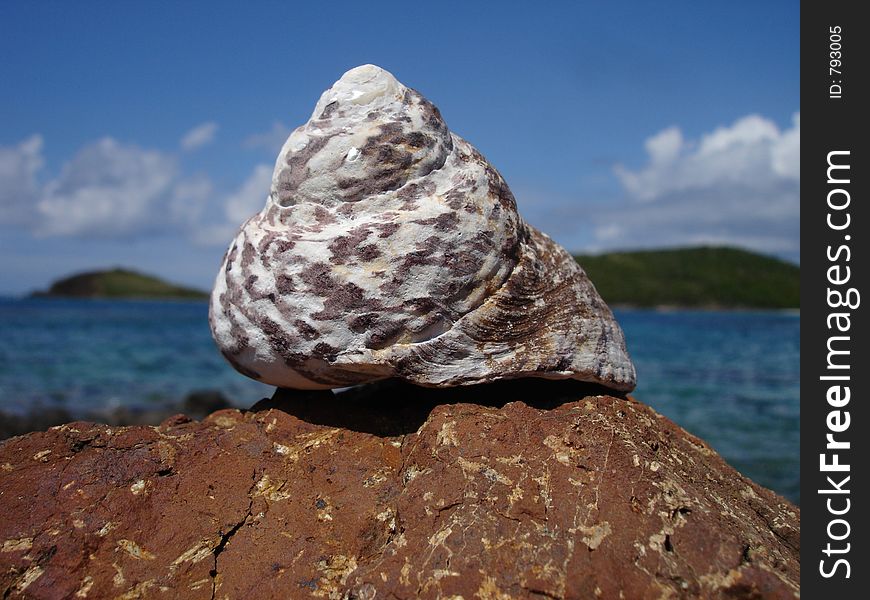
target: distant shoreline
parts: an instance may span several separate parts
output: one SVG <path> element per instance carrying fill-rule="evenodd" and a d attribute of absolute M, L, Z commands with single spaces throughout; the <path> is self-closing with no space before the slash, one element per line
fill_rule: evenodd
<path fill-rule="evenodd" d="M 673 307 L 687 307 L 718 310 L 800 309 L 800 267 L 772 257 L 736 248 L 720 247 L 682 248 L 610 253 L 598 255 L 580 255 L 574 256 L 606 303 L 611 307 L 622 306 L 659 307 L 666 309 Z"/>
<path fill-rule="evenodd" d="M 110 302 L 120 302 L 175 303 L 208 303 L 209 299 L 208 296 L 200 297 L 168 296 L 164 297 L 134 296 L 120 296 L 116 297 L 100 296 L 76 296 L 54 295 L 38 293 L 32 293 L 27 295 L 15 296 L 4 296 L 0 295 L 0 300 L 33 300 L 50 302 L 57 301 Z"/>
<path fill-rule="evenodd" d="M 651 310 L 660 312 L 693 310 L 704 311 L 800 311 L 800 267 L 772 257 L 737 248 L 701 246 L 697 247 L 636 251 L 574 256 L 608 306 L 625 310 Z M 166 281 L 158 277 L 125 268 L 118 268 L 78 273 L 55 281 L 46 290 L 34 292 L 29 296 L 40 298 L 164 301 L 206 301 L 210 292 Z"/>
<path fill-rule="evenodd" d="M 208 292 L 170 283 L 158 277 L 119 267 L 114 269 L 79 273 L 54 281 L 47 290 L 31 292 L 30 296 L 37 298 L 74 298 L 97 299 L 140 299 L 199 300 L 208 298 Z"/>

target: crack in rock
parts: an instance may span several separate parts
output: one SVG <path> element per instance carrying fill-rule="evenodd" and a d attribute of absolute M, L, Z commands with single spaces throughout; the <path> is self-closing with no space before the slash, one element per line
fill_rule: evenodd
<path fill-rule="evenodd" d="M 222 534 L 219 542 L 215 547 L 213 551 L 213 568 L 209 573 L 212 579 L 212 587 L 211 600 L 215 599 L 218 582 L 217 579 L 219 574 L 218 563 L 219 557 L 223 552 L 231 539 L 248 520 L 252 516 L 253 498 L 253 491 L 256 484 L 256 469 L 252 474 L 252 484 L 248 492 L 249 503 L 244 516 L 241 520 L 233 525 L 226 533 Z"/>

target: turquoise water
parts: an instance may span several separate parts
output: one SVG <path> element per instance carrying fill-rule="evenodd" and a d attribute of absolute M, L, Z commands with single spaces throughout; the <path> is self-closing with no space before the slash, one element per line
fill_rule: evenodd
<path fill-rule="evenodd" d="M 734 467 L 757 482 L 776 491 L 795 502 L 799 502 L 800 396 L 799 374 L 800 340 L 800 318 L 797 313 L 763 312 L 691 312 L 617 311 L 617 316 L 625 331 L 630 350 L 638 372 L 638 386 L 633 395 L 709 443 Z"/>
<path fill-rule="evenodd" d="M 219 354 L 211 338 L 207 322 L 207 305 L 202 302 L 170 302 L 25 299 L 0 301 L 0 410 L 23 414 L 38 406 L 64 407 L 74 414 L 126 405 L 176 404 L 190 392 L 199 389 L 219 389 L 240 406 L 249 406 L 264 396 L 270 396 L 273 389 L 237 374 Z"/>
<path fill-rule="evenodd" d="M 45 407 L 62 407 L 74 415 L 115 407 L 176 406 L 191 390 L 218 389 L 240 406 L 248 406 L 271 393 L 273 389 L 243 377 L 226 364 L 213 345 L 207 325 L 206 303 L 20 299 L 0 299 L 0 412 L 24 414 Z M 638 371 L 638 387 L 633 395 L 708 442 L 741 472 L 793 500 L 799 501 L 799 315 L 767 312 L 616 311 Z"/>

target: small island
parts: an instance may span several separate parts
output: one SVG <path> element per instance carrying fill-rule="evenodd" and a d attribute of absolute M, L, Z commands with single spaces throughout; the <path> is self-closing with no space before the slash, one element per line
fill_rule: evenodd
<path fill-rule="evenodd" d="M 604 300 L 611 306 L 646 308 L 658 307 L 716 309 L 799 309 L 800 270 L 798 265 L 738 248 L 724 247 L 694 247 L 579 255 L 575 256 L 595 285 Z M 71 275 L 52 283 L 48 290 L 32 293 L 33 297 L 53 297 L 205 300 L 209 294 L 200 290 L 170 283 L 154 276 L 123 268 L 114 268 Z"/>
<path fill-rule="evenodd" d="M 575 256 L 593 282 L 604 300 L 611 306 L 722 309 L 797 309 L 800 305 L 800 266 L 779 259 L 732 247 L 694 247 L 690 248 L 664 249 Z"/>
<path fill-rule="evenodd" d="M 207 298 L 208 294 L 203 291 L 173 284 L 153 276 L 122 268 L 87 272 L 72 275 L 52 283 L 48 290 L 33 293 L 32 297 L 54 297 L 132 299 L 179 299 L 202 300 Z"/>

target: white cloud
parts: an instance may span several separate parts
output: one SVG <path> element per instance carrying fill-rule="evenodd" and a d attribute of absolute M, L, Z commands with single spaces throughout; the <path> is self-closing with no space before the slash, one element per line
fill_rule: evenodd
<path fill-rule="evenodd" d="M 536 201 L 534 194 L 517 193 L 525 216 L 574 250 L 605 249 L 701 244 L 733 244 L 790 257 L 799 257 L 799 213 L 800 119 L 797 113 L 791 126 L 782 131 L 771 121 L 753 114 L 728 126 L 718 127 L 695 140 L 687 139 L 678 127 L 668 127 L 645 141 L 648 163 L 634 169 L 619 165 L 614 171 L 626 194 L 611 205 L 578 202 L 548 194 Z M 0 147 L 0 226 L 17 227 L 46 236 L 120 238 L 166 233 L 204 245 L 226 246 L 244 221 L 263 208 L 271 183 L 272 166 L 257 163 L 243 182 L 230 193 L 217 195 L 209 178 L 182 174 L 178 154 L 146 149 L 105 138 L 82 147 L 52 178 L 43 173 L 42 137 L 34 135 L 13 146 Z M 266 133 L 250 137 L 247 144 L 282 144 L 288 128 L 274 124 L 270 143 Z"/>
<path fill-rule="evenodd" d="M 247 137 L 243 144 L 247 148 L 260 148 L 265 150 L 271 154 L 277 154 L 280 150 L 293 129 L 276 120 L 269 130 L 261 133 L 253 134 Z"/>
<path fill-rule="evenodd" d="M 204 245 L 223 245 L 229 242 L 241 224 L 264 206 L 271 185 L 272 167 L 265 164 L 255 165 L 247 178 L 230 194 L 216 195 L 211 180 L 204 175 L 186 175 L 182 173 L 178 155 L 121 143 L 110 136 L 83 146 L 62 166 L 58 174 L 42 184 L 38 178 L 44 163 L 41 136 L 34 135 L 14 146 L 0 147 L 0 227 L 17 227 L 44 237 L 65 237 L 118 239 L 166 234 L 189 239 Z"/>
<path fill-rule="evenodd" d="M 185 179 L 180 176 L 176 157 L 161 152 L 122 144 L 109 136 L 83 147 L 62 167 L 60 175 L 45 185 L 35 206 L 37 217 L 35 231 L 42 236 L 88 236 L 108 238 L 177 231 L 193 225 L 210 190 L 210 185 L 203 178 Z"/>
<path fill-rule="evenodd" d="M 230 222 L 240 225 L 254 214 L 262 210 L 270 191 L 272 179 L 273 168 L 267 165 L 262 164 L 256 166 L 252 173 L 236 192 L 227 198 L 225 204 L 226 216 Z"/>
<path fill-rule="evenodd" d="M 712 245 L 733 245 L 794 258 L 799 254 L 799 187 L 795 184 L 758 190 L 750 186 L 734 186 L 668 194 L 648 203 L 623 205 L 596 212 L 593 219 L 593 231 L 596 249 L 659 247 L 707 244 Z"/>
<path fill-rule="evenodd" d="M 756 115 L 743 117 L 730 126 L 718 127 L 695 142 L 685 140 L 680 129 L 673 127 L 666 129 L 648 139 L 645 145 L 650 161 L 643 167 L 634 171 L 619 164 L 614 170 L 628 196 L 622 205 L 594 211 L 591 218 L 595 245 L 598 249 L 706 244 L 736 245 L 795 258 L 799 255 L 799 238 L 800 118 L 796 113 L 791 127 L 782 132 L 772 121 Z"/>
<path fill-rule="evenodd" d="M 223 200 L 223 219 L 214 222 L 201 225 L 196 232 L 195 237 L 196 242 L 203 245 L 227 245 L 244 222 L 263 208 L 270 191 L 273 168 L 263 163 L 255 167 L 249 176 L 236 191 L 232 193 Z"/>
<path fill-rule="evenodd" d="M 178 182 L 173 186 L 171 198 L 169 202 L 170 216 L 172 221 L 178 223 L 188 223 L 193 224 L 199 221 L 208 201 L 213 195 L 213 186 L 210 180 L 202 174 Z"/>
<path fill-rule="evenodd" d="M 15 146 L 9 147 L 0 147 L 0 224 L 19 226 L 29 224 L 33 217 L 32 208 L 40 193 L 37 175 L 44 163 L 42 152 L 43 141 L 41 135 L 32 135 Z"/>
<path fill-rule="evenodd" d="M 655 165 L 664 165 L 672 163 L 678 156 L 684 144 L 682 133 L 677 127 L 670 127 L 651 137 L 645 143 L 645 147 L 650 157 L 651 162 Z"/>
<path fill-rule="evenodd" d="M 775 172 L 782 177 L 800 181 L 800 114 L 798 113 L 793 116 L 793 127 L 783 133 L 778 142 L 773 148 L 772 165 Z"/>
<path fill-rule="evenodd" d="M 679 129 L 673 127 L 665 130 L 647 140 L 646 147 L 650 160 L 646 167 L 633 171 L 622 165 L 616 167 L 615 172 L 625 189 L 635 198 L 642 201 L 651 201 L 670 193 L 721 186 L 748 184 L 756 188 L 799 179 L 799 115 L 795 115 L 793 127 L 782 133 L 773 122 L 756 115 L 750 115 L 740 119 L 729 127 L 720 127 L 705 136 L 696 144 L 685 141 Z"/>
<path fill-rule="evenodd" d="M 212 142 L 214 139 L 218 129 L 218 125 L 214 122 L 207 122 L 193 128 L 184 135 L 180 141 L 180 145 L 183 149 L 188 151 L 196 149 Z"/>

